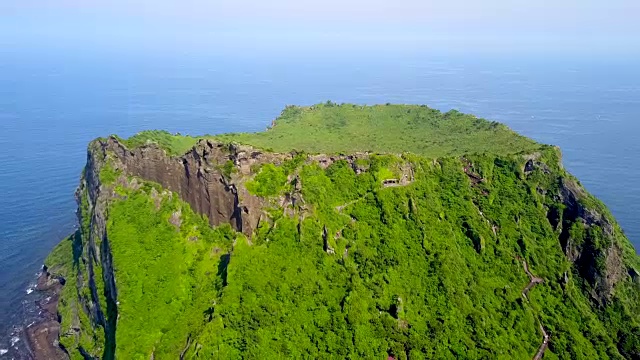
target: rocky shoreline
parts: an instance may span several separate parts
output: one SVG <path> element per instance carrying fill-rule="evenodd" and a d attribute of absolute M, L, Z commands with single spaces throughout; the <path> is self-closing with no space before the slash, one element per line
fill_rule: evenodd
<path fill-rule="evenodd" d="M 23 327 L 16 327 L 10 342 L 10 348 L 4 350 L 0 357 L 18 360 L 67 360 L 68 356 L 58 343 L 60 324 L 59 325 L 57 310 L 60 291 L 65 283 L 65 279 L 51 275 L 45 265 L 38 276 L 35 288 L 35 299 L 29 299 L 24 302 L 34 307 L 28 312 L 32 312 L 36 319 L 24 319 L 31 322 Z"/>
<path fill-rule="evenodd" d="M 65 282 L 64 278 L 52 276 L 48 271 L 47 267 L 43 266 L 42 272 L 38 279 L 36 290 L 47 295 L 36 303 L 41 310 L 42 320 L 26 328 L 25 333 L 28 347 L 35 360 L 46 359 L 56 360 L 68 359 L 67 355 L 58 343 L 60 326 L 57 311 L 60 291 Z"/>

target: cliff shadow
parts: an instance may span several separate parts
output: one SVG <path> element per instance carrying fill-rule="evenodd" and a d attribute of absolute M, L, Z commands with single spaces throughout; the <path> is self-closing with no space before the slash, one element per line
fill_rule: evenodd
<path fill-rule="evenodd" d="M 73 233 L 72 248 L 73 264 L 73 268 L 76 269 L 79 267 L 80 261 L 82 255 L 83 249 L 82 239 L 82 235 L 80 230 L 76 230 L 74 234 Z"/>
<path fill-rule="evenodd" d="M 230 260 L 231 253 L 228 253 L 221 256 L 220 261 L 218 265 L 218 270 L 217 274 L 220 278 L 222 281 L 222 285 L 223 287 L 227 285 L 227 271 Z"/>

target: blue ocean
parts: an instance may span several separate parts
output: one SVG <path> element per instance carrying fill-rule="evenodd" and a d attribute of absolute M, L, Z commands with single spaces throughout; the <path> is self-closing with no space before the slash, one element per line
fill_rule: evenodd
<path fill-rule="evenodd" d="M 197 134 L 264 130 L 287 104 L 308 105 L 328 100 L 361 104 L 392 103 L 426 104 L 444 111 L 454 109 L 505 123 L 515 130 L 540 142 L 558 145 L 562 148 L 565 166 L 580 179 L 584 186 L 608 205 L 635 246 L 640 247 L 640 61 L 581 57 L 549 58 L 521 56 L 493 56 L 410 54 L 316 54 L 247 56 L 182 54 L 123 56 L 50 51 L 42 52 L 4 51 L 0 57 L 0 273 L 0 350 L 10 350 L 22 341 L 15 335 L 29 322 L 34 300 L 31 293 L 41 264 L 49 251 L 76 226 L 74 191 L 85 162 L 87 143 L 95 137 L 116 133 L 125 137 L 144 129 L 165 129 L 172 132 Z"/>

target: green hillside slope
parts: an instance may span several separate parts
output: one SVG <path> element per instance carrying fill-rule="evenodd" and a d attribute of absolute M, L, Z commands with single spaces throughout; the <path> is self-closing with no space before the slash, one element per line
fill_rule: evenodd
<path fill-rule="evenodd" d="M 640 295 L 637 254 L 607 209 L 562 168 L 559 150 L 520 136 L 502 125 L 455 112 L 443 113 L 425 107 L 397 105 L 367 107 L 329 104 L 287 108 L 269 131 L 252 134 L 232 134 L 194 138 L 147 131 L 127 140 L 112 138 L 92 142 L 79 195 L 81 231 L 58 247 L 47 263 L 69 279 L 61 295 L 61 341 L 72 358 L 165 359 L 507 359 L 531 359 L 539 352 L 546 359 L 638 358 L 640 354 Z M 232 217 L 216 226 L 220 214 L 197 214 L 203 198 L 179 196 L 195 192 L 198 181 L 208 184 L 205 192 L 222 212 L 223 196 L 234 196 Z M 165 186 L 141 175 L 156 176 Z M 210 186 L 223 183 L 220 194 Z M 173 171 L 184 164 L 185 175 Z"/>
<path fill-rule="evenodd" d="M 503 124 L 492 122 L 453 110 L 446 113 L 424 106 L 410 105 L 387 105 L 365 106 L 347 104 L 339 105 L 329 102 L 308 107 L 288 106 L 266 132 L 226 134 L 204 137 L 226 142 L 235 142 L 251 145 L 257 148 L 286 153 L 293 150 L 329 154 L 361 152 L 397 153 L 410 152 L 428 157 L 457 156 L 472 153 L 509 154 L 537 149 L 540 145 L 514 132 Z M 155 142 L 173 155 L 185 154 L 196 142 L 198 137 L 174 135 L 161 131 L 144 131 L 122 142 L 129 147 L 136 147 Z"/>

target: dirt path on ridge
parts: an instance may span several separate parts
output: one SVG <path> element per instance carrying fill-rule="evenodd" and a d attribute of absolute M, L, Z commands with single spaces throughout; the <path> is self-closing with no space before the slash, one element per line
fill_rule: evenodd
<path fill-rule="evenodd" d="M 524 270 L 530 278 L 530 282 L 526 285 L 522 292 L 523 297 L 528 301 L 527 295 L 532 288 L 537 284 L 544 282 L 544 279 L 534 276 L 530 271 L 526 260 L 522 260 Z M 549 336 L 542 324 L 538 319 L 540 329 L 543 336 L 543 340 L 541 345 L 539 347 L 537 352 L 533 358 L 533 360 L 538 360 L 542 359 L 545 351 L 548 347 L 549 340 Z"/>

